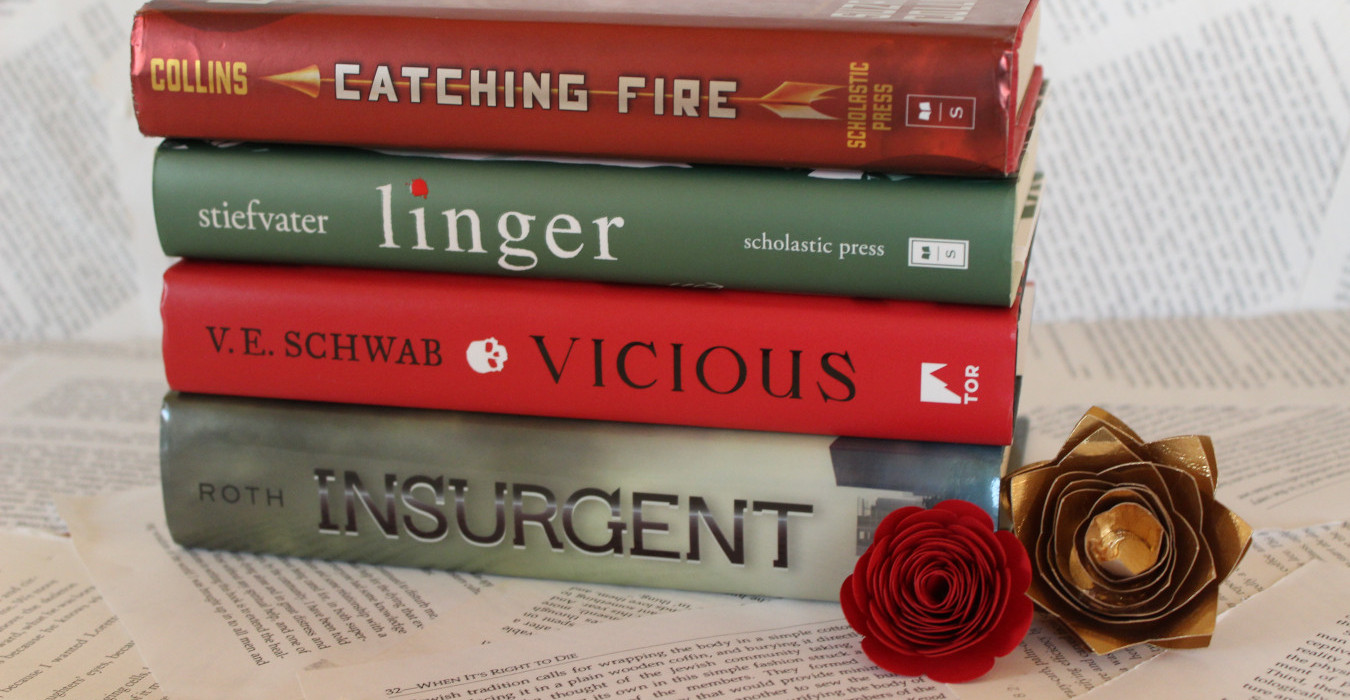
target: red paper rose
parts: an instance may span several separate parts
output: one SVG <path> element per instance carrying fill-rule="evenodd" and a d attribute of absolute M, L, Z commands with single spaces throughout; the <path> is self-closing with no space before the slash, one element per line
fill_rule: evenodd
<path fill-rule="evenodd" d="M 1011 652 L 1023 639 L 1032 621 L 1033 604 L 1025 594 L 1032 577 L 1030 561 L 1022 544 L 1012 533 L 994 530 L 992 519 L 981 508 L 962 500 L 947 500 L 927 510 L 912 505 L 892 512 L 878 526 L 873 540 L 843 584 L 840 599 L 846 619 L 863 636 L 862 649 L 875 664 L 894 673 L 911 676 L 923 674 L 937 682 L 960 682 L 974 679 L 991 670 L 995 658 Z"/>

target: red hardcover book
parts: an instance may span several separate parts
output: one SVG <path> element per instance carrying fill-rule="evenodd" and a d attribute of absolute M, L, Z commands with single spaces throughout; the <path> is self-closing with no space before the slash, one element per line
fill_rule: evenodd
<path fill-rule="evenodd" d="M 817 296 L 323 267 L 253 265 L 188 260 L 166 271 L 162 304 L 164 358 L 169 386 L 187 392 L 807 433 L 1005 445 L 1012 437 L 1020 304 L 1006 308 Z"/>
<path fill-rule="evenodd" d="M 999 176 L 1015 171 L 1039 87 L 1039 69 L 1034 66 L 1038 0 L 984 0 L 980 2 L 764 0 L 580 0 L 561 9 L 533 0 L 441 0 L 215 3 L 200 0 L 153 0 L 137 14 L 132 37 L 132 85 L 140 128 L 148 135 L 197 138 L 551 154 Z"/>

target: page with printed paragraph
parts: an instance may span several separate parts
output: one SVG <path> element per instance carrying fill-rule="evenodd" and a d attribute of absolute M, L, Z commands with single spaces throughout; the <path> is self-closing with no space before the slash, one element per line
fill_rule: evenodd
<path fill-rule="evenodd" d="M 118 343 L 0 344 L 0 358 L 13 358 L 0 365 L 0 478 L 6 486 L 0 493 L 0 527 L 28 527 L 62 533 L 66 529 L 53 504 L 54 494 L 93 494 L 159 483 L 158 410 L 167 389 L 157 347 L 152 341 Z"/>
<path fill-rule="evenodd" d="M 1037 315 L 1046 320 L 1246 314 L 1348 303 L 1345 287 L 1350 271 L 1344 223 L 1350 200 L 1350 179 L 1345 175 L 1350 123 L 1350 48 L 1342 39 L 1350 27 L 1343 3 L 1320 0 L 1292 3 L 1247 0 L 1131 2 L 1089 1 L 1048 5 L 1041 32 L 1041 55 L 1050 90 L 1038 127 L 1043 138 L 1039 161 L 1049 180 L 1030 276 L 1042 283 Z"/>
<path fill-rule="evenodd" d="M 1267 591 L 1222 616 L 1210 648 L 1169 652 L 1083 697 L 1091 700 L 1163 697 L 1183 686 L 1191 697 L 1343 697 L 1350 693 L 1350 601 L 1344 594 L 1350 587 L 1350 567 L 1312 561 Z"/>
<path fill-rule="evenodd" d="M 461 635 L 471 644 L 493 629 L 477 629 L 502 616 L 493 614 L 494 606 L 519 607 L 494 592 L 495 584 L 483 577 L 445 572 L 188 549 L 175 545 L 167 532 L 158 488 L 151 487 L 94 497 L 58 498 L 62 517 L 69 523 L 75 546 L 89 574 L 136 642 L 170 697 L 208 700 L 235 695 L 256 700 L 290 700 L 298 696 L 295 673 L 313 665 L 334 665 L 367 658 L 438 625 L 436 634 Z"/>
<path fill-rule="evenodd" d="M 5 160 L 0 176 L 0 340 L 61 340 L 75 338 L 114 340 L 157 336 L 158 280 L 166 261 L 159 248 L 150 207 L 150 175 L 155 139 L 144 138 L 136 128 L 128 76 L 131 18 L 142 0 L 56 0 L 52 2 L 7 2 L 0 17 L 0 148 Z"/>
<path fill-rule="evenodd" d="M 1237 318 L 1124 319 L 1089 322 L 1040 323 L 1034 326 L 1023 348 L 1023 377 L 1022 406 L 1080 401 L 1125 401 L 1149 404 L 1225 404 L 1259 406 L 1282 404 L 1344 405 L 1350 402 L 1350 310 L 1279 313 Z"/>
<path fill-rule="evenodd" d="M 1082 695 L 1122 675 L 1165 651 L 1145 643 L 1108 654 L 1094 655 L 1069 640 L 1054 620 L 1042 613 L 1037 616 L 1023 643 L 1008 656 L 998 661 L 990 674 L 971 683 L 954 686 L 962 700 L 999 700 L 1011 697 L 1064 700 Z M 1264 530 L 1255 532 L 1250 550 L 1237 569 L 1222 584 L 1219 601 L 1220 612 L 1233 608 L 1271 587 L 1304 564 L 1315 561 L 1350 567 L 1350 524 L 1337 523 L 1290 531 Z"/>
<path fill-rule="evenodd" d="M 660 617 L 660 625 L 634 620 L 515 639 L 445 656 L 420 656 L 336 669 L 318 669 L 304 672 L 299 676 L 307 698 L 442 700 L 477 697 L 567 700 L 582 698 L 640 699 L 679 698 L 874 698 L 917 697 L 955 700 L 959 697 L 947 687 L 922 678 L 908 678 L 881 671 L 866 659 L 836 604 L 774 601 L 760 604 L 674 613 Z"/>
<path fill-rule="evenodd" d="M 128 700 L 163 700 L 166 696 L 142 658 L 138 648 L 90 580 L 68 539 L 41 533 L 12 530 L 0 532 L 0 550 L 5 556 L 0 568 L 0 698 L 124 698 Z"/>

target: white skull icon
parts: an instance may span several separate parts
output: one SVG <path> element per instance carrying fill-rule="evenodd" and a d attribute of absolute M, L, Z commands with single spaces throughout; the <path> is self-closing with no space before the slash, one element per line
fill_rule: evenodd
<path fill-rule="evenodd" d="M 494 336 L 483 340 L 477 340 L 470 343 L 466 351 L 466 358 L 469 365 L 476 373 L 483 374 L 497 372 L 501 372 L 508 358 L 508 354 L 506 348 L 498 342 Z"/>

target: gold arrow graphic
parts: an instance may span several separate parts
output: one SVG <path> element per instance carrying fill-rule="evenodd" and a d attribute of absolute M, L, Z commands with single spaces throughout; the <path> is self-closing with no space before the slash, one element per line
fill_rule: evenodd
<path fill-rule="evenodd" d="M 312 65 L 305 68 L 285 73 L 264 77 L 263 79 L 294 89 L 312 98 L 316 98 L 319 96 L 322 79 L 317 65 Z M 326 82 L 333 82 L 329 78 Z"/>
<path fill-rule="evenodd" d="M 826 93 L 844 86 L 787 81 L 760 98 L 733 98 L 734 101 L 756 102 L 783 118 L 800 119 L 819 119 L 830 120 L 835 118 L 818 111 L 811 105 L 819 99 L 829 99 Z"/>

